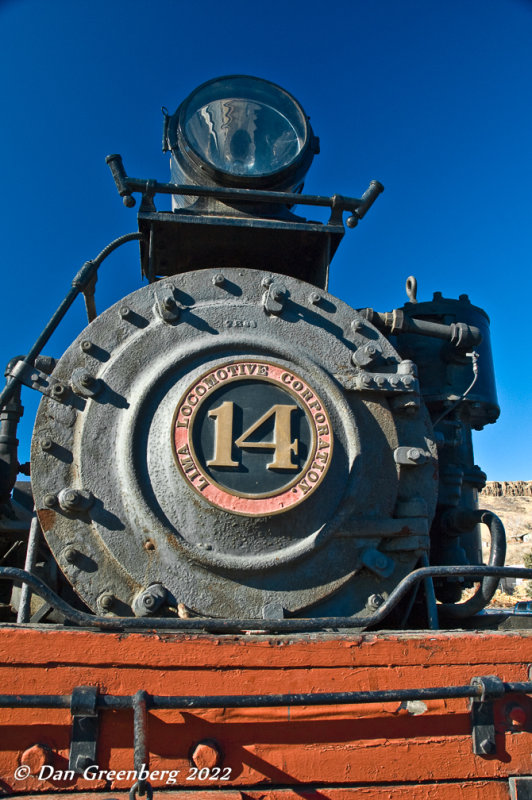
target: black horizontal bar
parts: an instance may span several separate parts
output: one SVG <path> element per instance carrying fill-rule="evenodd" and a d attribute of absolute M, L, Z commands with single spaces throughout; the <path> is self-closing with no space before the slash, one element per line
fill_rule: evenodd
<path fill-rule="evenodd" d="M 350 692 L 308 693 L 273 695 L 224 695 L 202 696 L 172 696 L 146 695 L 147 708 L 156 710 L 224 708 L 249 708 L 295 706 L 353 705 L 421 700 L 473 698 L 482 696 L 483 689 L 480 683 L 456 686 Z M 71 696 L 65 695 L 0 695 L 0 708 L 70 708 Z M 111 709 L 116 710 L 133 708 L 134 695 L 98 695 L 97 706 L 100 710 Z M 503 682 L 504 693 L 532 694 L 532 682 Z"/>
<path fill-rule="evenodd" d="M 126 174 L 120 154 L 107 155 L 106 161 L 111 169 L 118 190 L 121 196 L 136 192 L 155 194 L 163 194 L 202 197 L 212 197 L 235 202 L 262 202 L 286 205 L 304 205 L 337 208 L 341 210 L 362 211 L 357 215 L 361 218 L 384 188 L 380 182 L 373 180 L 361 199 L 339 195 L 325 196 L 239 188 L 168 183 L 131 177 Z"/>
<path fill-rule="evenodd" d="M 68 603 L 57 595 L 38 577 L 18 568 L 0 566 L 0 580 L 9 580 L 28 584 L 34 593 L 40 596 L 69 621 L 81 626 L 112 630 L 173 630 L 177 631 L 198 630 L 215 633 L 237 633 L 241 632 L 272 633 L 320 631 L 335 629 L 363 629 L 381 622 L 395 606 L 418 582 L 430 577 L 443 578 L 455 577 L 482 578 L 488 576 L 532 579 L 532 568 L 482 566 L 438 566 L 424 567 L 413 571 L 399 583 L 379 609 L 370 615 L 357 615 L 350 617 L 329 617 L 273 619 L 228 619 L 200 617 L 184 619 L 176 617 L 129 617 L 95 616 L 71 607 Z"/>

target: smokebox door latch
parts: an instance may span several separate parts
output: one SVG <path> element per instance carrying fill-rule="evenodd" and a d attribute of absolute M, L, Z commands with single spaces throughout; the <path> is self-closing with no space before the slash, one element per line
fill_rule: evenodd
<path fill-rule="evenodd" d="M 71 698 L 72 730 L 69 759 L 69 769 L 80 774 L 88 767 L 96 763 L 96 756 L 99 726 L 99 717 L 97 709 L 98 693 L 98 687 L 82 686 L 73 689 Z"/>

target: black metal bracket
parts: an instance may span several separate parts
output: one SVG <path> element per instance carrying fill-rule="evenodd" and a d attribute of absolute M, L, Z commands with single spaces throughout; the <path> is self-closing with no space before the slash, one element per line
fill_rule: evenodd
<path fill-rule="evenodd" d="M 38 369 L 26 360 L 20 360 L 6 369 L 6 376 L 15 380 L 24 385 L 37 391 L 46 396 L 59 401 L 63 400 L 68 388 L 64 383 Z"/>
<path fill-rule="evenodd" d="M 532 800 L 532 776 L 521 776 L 517 777 L 509 777 L 509 787 L 511 800 Z"/>
<path fill-rule="evenodd" d="M 80 774 L 88 767 L 96 763 L 96 755 L 99 729 L 98 700 L 98 687 L 82 686 L 74 689 L 72 693 L 70 706 L 73 719 L 69 759 L 69 769 Z"/>
<path fill-rule="evenodd" d="M 496 676 L 485 676 L 472 678 L 471 685 L 481 689 L 481 695 L 471 700 L 472 745 L 474 754 L 486 756 L 495 755 L 496 751 L 496 743 L 493 701 L 505 694 L 505 684 Z"/>

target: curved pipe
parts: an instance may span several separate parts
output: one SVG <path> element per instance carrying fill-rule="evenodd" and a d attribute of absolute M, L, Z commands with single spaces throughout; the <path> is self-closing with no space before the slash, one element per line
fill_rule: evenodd
<path fill-rule="evenodd" d="M 73 279 L 71 288 L 23 360 L 32 366 L 51 336 L 76 298 L 90 283 L 95 277 L 102 261 L 117 248 L 130 241 L 142 239 L 143 234 L 139 232 L 133 232 L 119 237 L 113 241 L 102 250 L 94 260 L 86 262 Z M 5 407 L 21 383 L 20 378 L 11 375 L 0 395 L 0 409 Z"/>
<path fill-rule="evenodd" d="M 483 578 L 482 582 L 473 597 L 462 603 L 446 603 L 438 606 L 438 611 L 443 614 L 452 617 L 461 619 L 470 617 L 482 610 L 491 600 L 497 589 L 500 579 L 496 576 L 488 576 Z M 506 554 L 506 536 L 504 527 L 500 519 L 491 511 L 479 509 L 473 513 L 476 522 L 486 524 L 490 532 L 491 542 L 488 566 L 493 567 L 503 566 Z"/>
<path fill-rule="evenodd" d="M 97 616 L 74 608 L 56 594 L 39 578 L 35 575 L 14 567 L 0 567 L 0 580 L 18 581 L 29 584 L 33 592 L 45 600 L 68 621 L 83 626 L 114 630 L 159 630 L 201 630 L 212 633 L 238 633 L 244 631 L 253 631 L 263 633 L 324 631 L 340 628 L 344 630 L 363 629 L 380 623 L 398 603 L 402 599 L 408 595 L 418 582 L 427 578 L 442 578 L 452 576 L 479 577 L 489 575 L 500 577 L 518 577 L 532 580 L 532 569 L 514 567 L 462 566 L 437 566 L 420 568 L 407 575 L 395 588 L 383 605 L 373 615 L 358 615 L 351 617 L 289 618 L 279 620 L 253 619 L 195 618 L 182 619 L 178 617 L 127 617 Z"/>

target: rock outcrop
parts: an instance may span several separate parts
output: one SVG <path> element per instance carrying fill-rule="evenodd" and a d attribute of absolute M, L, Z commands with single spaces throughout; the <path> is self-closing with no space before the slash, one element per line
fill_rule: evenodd
<path fill-rule="evenodd" d="M 505 481 L 501 482 L 495 481 L 487 481 L 485 488 L 480 493 L 481 496 L 491 496 L 498 497 L 515 496 L 528 497 L 532 496 L 532 481 Z"/>

